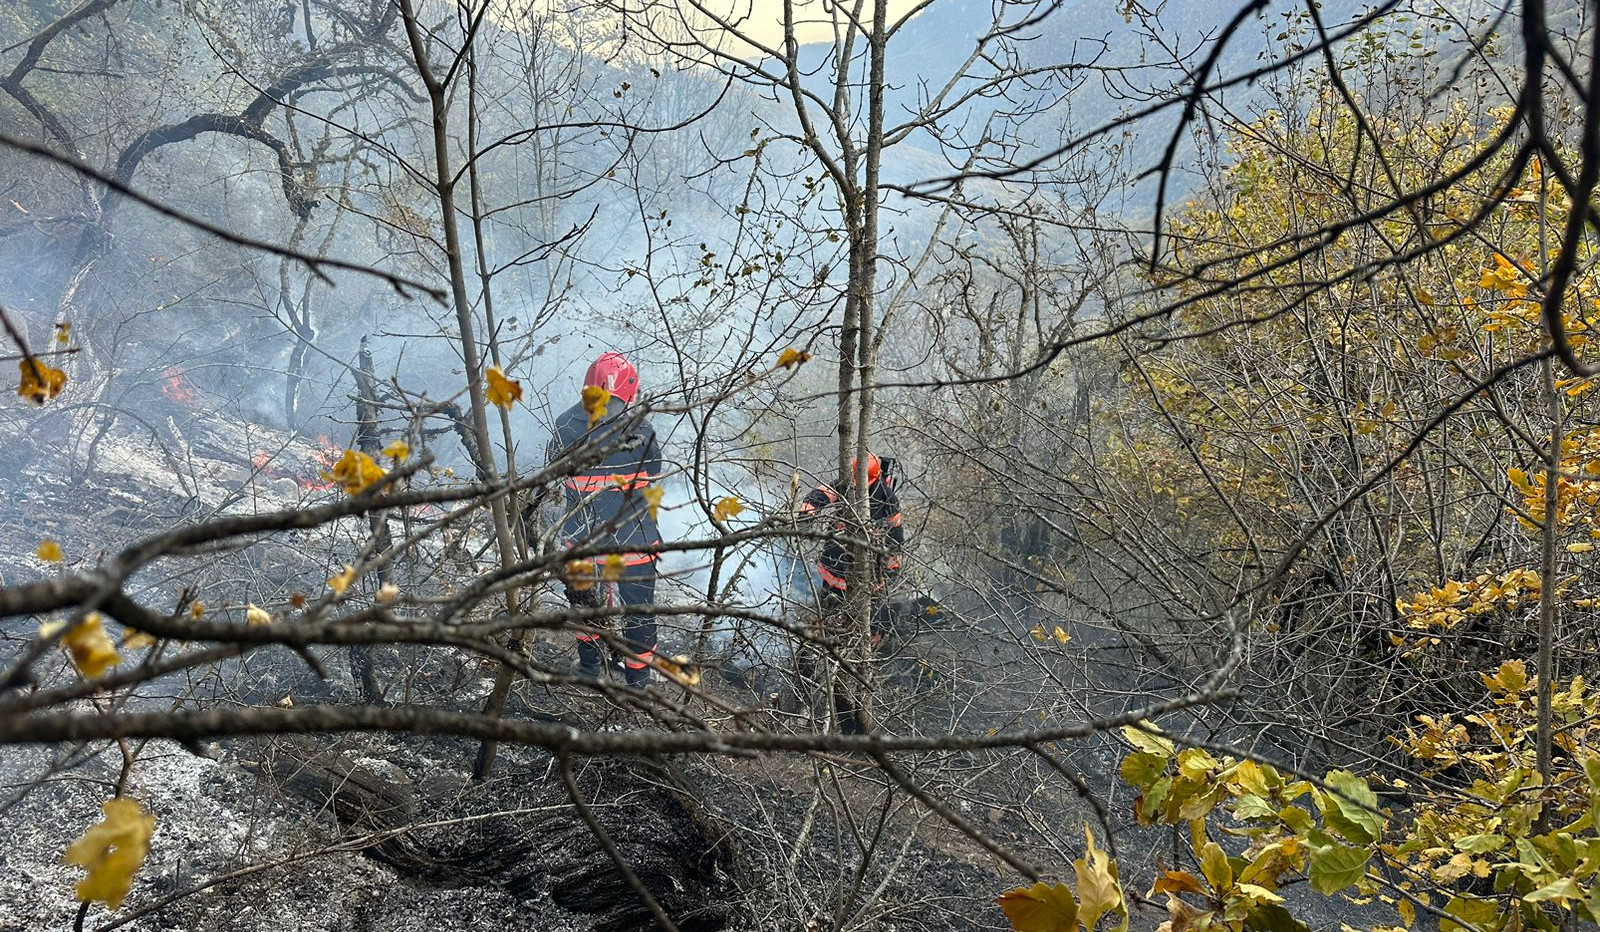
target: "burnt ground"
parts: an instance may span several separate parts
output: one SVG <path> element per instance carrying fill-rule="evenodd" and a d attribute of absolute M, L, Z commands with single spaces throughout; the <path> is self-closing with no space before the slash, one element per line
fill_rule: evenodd
<path fill-rule="evenodd" d="M 206 756 L 158 741 L 142 749 L 128 793 L 144 801 L 159 822 L 149 861 L 121 913 L 133 929 L 410 930 L 437 932 L 476 929 L 621 930 L 650 927 L 639 901 L 573 811 L 552 758 L 535 750 L 503 747 L 493 779 L 479 786 L 465 779 L 477 748 L 471 741 L 395 736 L 347 736 L 308 741 L 229 742 L 202 748 Z M 992 858 L 854 759 L 688 759 L 580 761 L 575 769 L 580 788 L 628 861 L 684 929 L 805 929 L 812 921 L 854 917 L 857 929 L 992 930 L 1004 922 L 992 899 L 1017 881 Z M 59 752 L 9 751 L 0 762 L 0 836 L 13 839 L 0 856 L 0 930 L 72 927 L 75 872 L 59 861 L 66 844 L 94 820 L 122 765 L 114 747 L 55 774 Z M 1006 666 L 994 632 L 952 613 L 902 633 L 884 654 L 886 729 L 935 733 L 1009 723 L 1035 684 L 1026 675 L 973 690 L 990 665 Z M 1078 854 L 1087 810 L 1073 788 L 1025 755 L 945 755 L 900 761 L 920 782 L 993 838 L 1048 868 Z M 219 676 L 231 689 L 204 694 L 229 701 L 353 702 L 355 689 L 334 652 L 323 657 L 334 680 L 321 681 L 293 656 L 230 665 Z M 444 651 L 414 658 L 399 649 L 377 658 L 393 691 L 440 706 L 475 709 L 488 687 L 488 668 Z M 508 713 L 600 729 L 647 725 L 643 718 L 573 689 L 519 685 Z M 722 698 L 759 709 L 769 727 L 805 727 L 808 712 L 768 703 L 771 674 L 712 666 L 706 681 Z M 570 646 L 542 641 L 531 646 L 536 659 L 557 666 Z M 115 918 L 96 907 L 85 927 L 107 929 Z M 1081 767 L 1097 751 L 1065 748 Z M 687 632 L 667 631 L 667 644 L 682 644 Z"/>
<path fill-rule="evenodd" d="M 90 911 L 85 929 L 208 930 L 618 930 L 648 927 L 640 902 L 574 811 L 548 754 L 505 747 L 493 779 L 479 786 L 464 778 L 477 749 L 468 741 L 349 735 L 310 742 L 229 742 L 194 752 L 158 741 L 141 748 L 128 790 L 158 818 L 150 857 L 120 912 Z M 793 930 L 842 921 L 863 929 L 962 930 L 1004 927 L 993 897 L 1018 882 L 997 861 L 861 763 L 847 758 L 689 759 L 665 761 L 580 761 L 574 773 L 598 820 L 683 929 Z M 1113 661 L 1117 644 L 1075 627 L 1072 649 L 1043 651 L 1027 633 L 1032 609 L 993 611 L 980 604 L 906 617 L 880 657 L 881 727 L 895 733 L 941 734 L 1081 718 L 1143 691 Z M 93 478 L 68 482 L 66 468 L 26 464 L 0 480 L 0 496 L 38 522 L 18 522 L 0 534 L 0 574 L 32 579 L 54 570 L 28 556 L 42 532 L 58 537 L 71 558 L 86 559 L 179 520 L 286 507 L 325 494 L 300 481 L 189 453 L 180 476 L 135 438 L 111 433 L 100 448 Z M 117 749 L 7 749 L 0 761 L 0 931 L 72 928 L 76 873 L 60 854 L 98 815 L 123 764 Z M 1092 814 L 1076 787 L 1031 754 L 936 755 L 899 761 L 915 779 L 988 835 L 1056 876 L 1068 875 Z M 139 697 L 146 709 L 182 702 L 351 702 L 357 697 L 344 656 L 325 651 L 326 681 L 287 652 L 240 661 Z M 343 561 L 362 538 L 358 528 L 266 542 L 208 566 L 202 597 L 212 606 L 280 600 Z M 482 705 L 491 670 L 455 652 L 383 648 L 373 654 L 390 699 L 468 710 Z M 1124 833 L 1129 799 L 1114 777 L 1118 748 L 1109 740 L 1050 749 L 1107 807 L 1123 844 L 1124 877 L 1145 876 L 1164 840 Z M 774 700 L 784 689 L 774 667 L 707 657 L 706 687 L 775 728 L 809 728 L 816 708 Z M 509 715 L 554 718 L 585 729 L 649 725 L 581 691 L 521 685 L 513 693 Z M 250 437 L 210 437 L 207 449 L 281 448 L 297 463 L 315 458 L 312 446 L 252 429 Z M 664 653 L 691 652 L 695 621 L 663 629 Z M 0 646 L 1 665 L 34 630 L 32 622 L 12 624 Z M 570 643 L 533 643 L 535 658 L 555 667 L 566 663 Z M 157 577 L 145 596 L 155 603 L 174 596 Z M 1165 917 L 1153 913 L 1135 920 L 1142 929 Z M 59 657 L 49 675 L 68 675 Z"/>
<path fill-rule="evenodd" d="M 130 790 L 158 819 L 151 855 L 121 913 L 135 929 L 452 930 L 508 928 L 624 930 L 650 927 L 642 907 L 574 812 L 548 755 L 504 747 L 494 778 L 480 786 L 463 776 L 476 748 L 466 741 L 362 736 L 307 742 L 237 742 L 209 748 L 210 758 L 159 743 L 144 749 Z M 903 804 L 890 806 L 899 830 L 870 852 L 865 872 L 848 824 L 830 815 L 839 799 L 816 804 L 806 791 L 816 771 L 772 761 L 741 762 L 608 760 L 579 762 L 575 775 L 592 808 L 635 871 L 685 930 L 799 928 L 838 909 L 839 892 L 864 879 L 880 889 L 865 928 L 943 930 L 994 928 L 993 892 L 1008 885 L 994 867 Z M 57 759 L 54 753 L 30 750 L 8 755 L 0 771 L 7 789 L 0 831 L 9 841 L 0 860 L 0 930 L 70 928 L 76 907 L 70 892 L 78 872 L 59 861 L 75 834 L 95 820 L 122 763 L 114 752 L 100 754 L 41 784 L 34 781 Z M 846 761 L 822 767 L 866 817 L 881 812 L 887 795 Z M 107 928 L 111 916 L 96 907 L 86 928 Z M 999 820 L 985 820 L 999 838 L 1017 834 Z"/>
<path fill-rule="evenodd" d="M 157 834 L 134 891 L 118 915 L 131 914 L 162 899 L 240 870 L 250 872 L 186 897 L 129 924 L 131 928 L 157 930 L 287 929 L 315 932 L 352 929 L 421 930 L 486 927 L 520 928 L 531 915 L 529 905 L 493 887 L 432 888 L 410 882 L 359 851 L 328 851 L 342 836 L 337 824 L 234 763 L 207 761 L 173 748 L 146 756 L 134 794 L 157 818 Z M 61 853 L 78 831 L 95 821 L 116 772 L 109 761 L 95 760 L 68 779 L 59 779 L 33 790 L 3 815 L 3 827 L 8 840 L 0 865 L 0 929 L 71 929 L 77 905 L 71 894 L 78 872 L 61 864 Z M 588 929 L 553 906 L 538 910 L 541 925 L 552 930 Z M 43 752 L 28 752 L 6 760 L 7 783 L 46 760 Z M 96 907 L 85 928 L 101 927 L 113 917 Z"/>

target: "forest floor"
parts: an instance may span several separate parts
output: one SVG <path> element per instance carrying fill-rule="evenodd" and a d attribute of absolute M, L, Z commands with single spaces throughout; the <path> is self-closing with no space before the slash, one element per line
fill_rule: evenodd
<path fill-rule="evenodd" d="M 393 836 L 340 811 L 348 794 L 298 784 L 304 757 L 269 742 L 208 745 L 203 756 L 162 741 L 143 746 L 127 794 L 139 799 L 158 820 L 150 857 L 119 913 L 91 910 L 86 929 L 213 930 L 345 930 L 457 932 L 472 929 L 627 929 L 638 911 L 602 854 L 569 837 L 558 852 L 537 847 L 540 839 L 573 832 L 575 821 L 548 756 L 530 749 L 503 748 L 494 778 L 479 786 L 465 776 L 477 748 L 471 742 L 383 736 L 318 739 L 367 778 L 407 789 L 417 804 L 386 828 L 404 830 L 426 853 L 384 851 L 380 840 Z M 676 768 L 677 780 L 730 842 L 720 864 L 679 866 L 661 873 L 712 901 L 707 929 L 789 929 L 806 915 L 830 916 L 861 863 L 847 824 L 828 815 L 840 799 L 814 793 L 818 771 L 806 761 L 686 762 Z M 0 837 L 0 930 L 70 929 L 78 907 L 71 890 L 81 872 L 62 863 L 62 852 L 99 814 L 123 763 L 114 746 L 86 756 L 71 749 L 25 749 L 0 759 Z M 870 881 L 882 885 L 865 929 L 991 929 L 1000 918 L 991 898 L 1009 883 L 979 851 L 911 807 L 886 803 L 870 769 L 843 762 L 821 769 L 838 774 L 837 794 L 868 816 L 887 810 L 897 825 L 896 842 L 868 852 Z M 642 875 L 663 847 L 676 855 L 708 839 L 660 789 L 656 768 L 643 762 L 585 762 L 580 776 L 596 812 Z M 1012 810 L 955 804 L 1007 845 L 1025 842 L 1029 827 Z M 287 750 L 289 767 L 258 760 Z M 627 837 L 643 823 L 650 838 Z"/>
<path fill-rule="evenodd" d="M 127 791 L 158 820 L 149 858 L 120 911 L 89 910 L 84 929 L 441 932 L 475 929 L 605 930 L 637 927 L 640 906 L 575 817 L 550 757 L 536 750 L 504 747 L 494 779 L 474 785 L 465 777 L 477 748 L 465 741 L 347 735 L 305 743 L 230 742 L 188 749 L 160 741 L 140 746 Z M 1003 922 L 993 897 L 1014 883 L 990 856 L 884 782 L 876 770 L 849 760 L 788 759 L 584 762 L 578 776 L 598 815 L 626 853 L 657 873 L 689 929 L 792 929 L 844 919 L 869 929 L 990 929 Z M 85 449 L 53 449 L 45 436 L 11 447 L 12 470 L 0 470 L 0 506 L 17 517 L 0 532 L 0 576 L 37 579 L 57 570 L 31 556 L 40 536 L 59 539 L 70 560 L 94 560 L 148 533 L 212 515 L 276 510 L 328 496 L 318 472 L 329 445 L 221 419 L 153 432 L 112 429 L 99 438 L 88 470 Z M 76 870 L 62 863 L 63 851 L 98 815 L 123 766 L 113 747 L 6 750 L 0 764 L 0 931 L 74 928 Z M 885 656 L 885 729 L 932 734 L 1007 723 L 1036 684 L 1028 676 L 996 675 L 975 695 L 972 679 L 1006 667 L 1006 659 L 980 625 L 950 613 L 921 621 Z M 1080 832 L 1086 809 L 1073 790 L 1009 759 L 967 756 L 905 763 L 919 780 L 1001 843 L 1025 849 L 1061 847 Z M 354 702 L 355 690 L 341 657 L 324 654 L 332 680 L 321 680 L 291 655 L 231 663 L 136 702 L 148 710 L 184 703 Z M 282 600 L 306 579 L 321 579 L 357 537 L 348 530 L 267 541 L 214 562 L 207 577 L 234 602 Z M 477 709 L 492 680 L 490 667 L 460 655 L 392 649 L 378 654 L 394 700 Z M 537 716 L 595 729 L 647 724 L 580 691 L 521 685 L 508 714 Z M 774 728 L 810 727 L 806 713 L 776 708 L 771 672 L 730 664 L 708 666 L 707 686 L 734 703 L 766 708 Z M 407 811 L 379 826 L 349 806 L 353 782 L 397 793 Z M 571 645 L 543 640 L 531 645 L 538 660 L 561 667 Z M 695 631 L 666 625 L 662 638 L 668 654 L 690 649 Z M 0 633 L 0 665 L 33 633 L 16 627 Z M 176 596 L 155 580 L 146 598 Z M 45 678 L 70 675 L 59 657 Z M 877 819 L 887 830 L 862 833 Z"/>

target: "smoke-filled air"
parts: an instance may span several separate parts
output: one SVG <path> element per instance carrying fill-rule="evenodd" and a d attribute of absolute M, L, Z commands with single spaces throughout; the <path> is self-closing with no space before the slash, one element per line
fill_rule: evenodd
<path fill-rule="evenodd" d="M 1569 0 L 10 0 L 0 18 L 0 932 L 991 932 L 1567 932 L 1600 921 L 1600 390 L 1600 132 L 1600 1 Z"/>

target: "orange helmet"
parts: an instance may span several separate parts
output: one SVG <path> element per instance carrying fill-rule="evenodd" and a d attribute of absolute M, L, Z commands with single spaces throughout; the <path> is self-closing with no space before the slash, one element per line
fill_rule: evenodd
<path fill-rule="evenodd" d="M 869 485 L 878 482 L 881 476 L 882 468 L 880 458 L 875 454 L 867 453 L 867 476 Z M 854 477 L 859 472 L 859 459 L 853 459 L 851 465 L 851 476 Z"/>

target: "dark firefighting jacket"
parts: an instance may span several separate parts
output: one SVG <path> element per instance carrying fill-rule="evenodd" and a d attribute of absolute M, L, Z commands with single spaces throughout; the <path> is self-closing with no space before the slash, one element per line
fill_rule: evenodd
<path fill-rule="evenodd" d="M 565 545 L 616 546 L 630 565 L 651 562 L 658 555 L 628 550 L 655 546 L 662 540 L 643 493 L 662 473 L 662 458 L 654 430 L 645 418 L 629 419 L 624 403 L 614 398 L 609 402 L 607 415 L 591 429 L 587 412 L 580 403 L 559 415 L 548 450 L 549 461 L 587 442 L 611 451 L 605 458 L 565 480 L 565 504 L 561 535 Z"/>
<path fill-rule="evenodd" d="M 866 535 L 871 545 L 868 557 L 876 562 L 871 576 L 874 589 L 880 588 L 886 577 L 899 573 L 905 539 L 901 509 L 897 495 L 886 475 L 870 485 L 868 490 L 870 521 Z M 825 484 L 813 490 L 801 501 L 800 512 L 802 518 L 819 515 L 831 515 L 831 529 L 842 535 L 849 536 L 846 496 L 830 485 Z M 824 545 L 818 565 L 823 584 L 838 591 L 847 589 L 852 557 L 848 541 L 830 539 Z"/>

